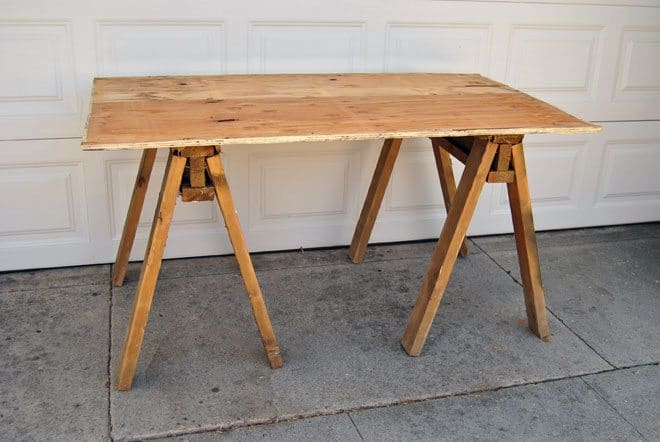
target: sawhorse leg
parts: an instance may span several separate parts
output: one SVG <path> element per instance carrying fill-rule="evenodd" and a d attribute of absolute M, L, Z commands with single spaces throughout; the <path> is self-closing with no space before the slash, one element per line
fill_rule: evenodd
<path fill-rule="evenodd" d="M 271 368 L 278 368 L 282 366 L 283 362 L 262 294 L 252 263 L 230 192 L 225 173 L 223 168 L 220 153 L 206 159 L 208 170 L 215 189 L 216 196 L 239 267 L 245 286 L 252 310 Z"/>
<path fill-rule="evenodd" d="M 156 210 L 136 292 L 118 370 L 117 385 L 118 390 L 130 390 L 137 363 L 159 273 L 166 241 L 186 162 L 186 158 L 175 155 L 171 151 L 169 155 L 158 204 Z"/>
<path fill-rule="evenodd" d="M 122 286 L 124 281 L 130 254 L 133 245 L 136 232 L 153 166 L 156 157 L 157 149 L 145 149 L 143 152 L 136 179 L 131 200 L 129 206 L 124 225 L 122 235 L 113 270 L 112 280 L 113 286 Z"/>
<path fill-rule="evenodd" d="M 544 292 L 541 278 L 540 265 L 536 240 L 528 182 L 522 143 L 512 147 L 511 155 L 512 165 L 515 175 L 514 181 L 507 184 L 508 195 L 514 229 L 519 263 L 523 286 L 528 323 L 528 327 L 541 339 L 547 340 L 549 334 L 546 314 Z"/>
<path fill-rule="evenodd" d="M 448 214 L 422 285 L 419 295 L 401 342 L 407 353 L 413 356 L 419 356 L 425 341 L 452 271 L 471 218 L 492 163 L 498 146 L 490 142 L 477 142 L 472 147 L 454 199 L 449 209 Z"/>
<path fill-rule="evenodd" d="M 372 179 L 351 243 L 348 254 L 352 261 L 359 264 L 363 262 L 368 242 L 376 220 L 378 212 L 390 178 L 402 141 L 401 139 L 386 139 L 382 147 L 380 154 Z"/>
<path fill-rule="evenodd" d="M 371 182 L 349 249 L 349 256 L 354 263 L 359 263 L 363 262 L 366 250 L 377 216 L 385 192 L 401 145 L 402 139 L 387 139 L 384 143 Z M 431 138 L 432 145 L 446 210 L 449 211 L 453 199 L 456 192 L 456 187 L 450 155 L 437 144 L 436 139 Z M 461 256 L 467 256 L 469 252 L 466 238 L 463 240 L 460 252 Z"/>
<path fill-rule="evenodd" d="M 541 339 L 546 339 L 548 333 L 546 313 L 533 223 L 530 198 L 521 143 L 512 146 L 506 137 L 477 137 L 468 152 L 462 151 L 460 147 L 448 143 L 451 149 L 466 165 L 424 280 L 414 308 L 401 342 L 407 353 L 413 356 L 420 355 L 453 269 L 462 242 L 473 214 L 481 191 L 486 181 L 497 182 L 507 182 L 524 289 L 529 326 Z M 508 170 L 510 156 L 512 160 L 513 171 Z M 495 153 L 499 156 L 495 162 Z"/>
<path fill-rule="evenodd" d="M 440 146 L 437 140 L 432 138 L 432 145 L 436 166 L 438 173 L 442 191 L 445 208 L 448 214 L 449 211 L 456 193 L 456 185 L 453 171 L 453 167 L 450 154 Z M 469 254 L 467 239 L 464 237 L 460 250 L 460 254 L 463 258 Z"/>
<path fill-rule="evenodd" d="M 250 258 L 231 197 L 219 154 L 211 147 L 195 148 L 171 149 L 155 214 L 151 232 L 132 309 L 118 371 L 117 388 L 121 390 L 130 390 L 138 359 L 160 268 L 166 240 L 176 200 L 180 190 L 185 166 L 189 160 L 195 166 L 190 171 L 192 182 L 198 182 L 205 173 L 203 169 L 199 170 L 197 158 L 205 158 L 208 169 L 220 207 L 248 294 L 249 299 L 271 368 L 279 368 L 282 364 L 279 347 L 276 340 Z M 198 187 L 185 187 L 183 196 L 185 201 L 202 200 L 209 200 L 207 188 L 202 184 Z M 136 187 L 142 182 L 138 178 Z M 122 237 L 122 244 L 127 242 Z"/>

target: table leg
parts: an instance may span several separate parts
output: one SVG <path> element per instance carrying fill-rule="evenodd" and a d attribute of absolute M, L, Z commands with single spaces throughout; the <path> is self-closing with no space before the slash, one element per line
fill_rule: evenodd
<path fill-rule="evenodd" d="M 476 141 L 472 147 L 454 199 L 450 208 L 428 269 L 410 319 L 405 330 L 401 343 L 406 352 L 413 356 L 419 356 L 421 352 L 448 282 L 480 194 L 493 161 L 498 145 L 487 139 Z"/>
<path fill-rule="evenodd" d="M 451 205 L 456 193 L 456 185 L 453 171 L 453 167 L 450 154 L 439 145 L 436 140 L 432 138 L 432 146 L 436 164 L 442 190 L 443 198 L 446 211 L 449 212 Z M 467 239 L 464 237 L 460 250 L 460 255 L 464 257 L 469 254 Z"/>
<path fill-rule="evenodd" d="M 522 144 L 518 144 L 512 147 L 511 158 L 515 176 L 514 181 L 507 184 L 508 194 L 514 228 L 518 256 L 523 286 L 529 328 L 541 339 L 547 340 L 548 334 L 548 328 L 543 287 L 541 277 L 539 260 L 534 227 L 531 203 Z"/>
<path fill-rule="evenodd" d="M 150 236 L 133 305 L 123 349 L 119 365 L 117 386 L 118 390 L 130 390 L 137 363 L 144 334 L 160 269 L 167 236 L 186 161 L 184 157 L 177 156 L 171 151 L 169 156 L 158 203 L 155 213 Z"/>
<path fill-rule="evenodd" d="M 112 280 L 113 286 L 122 286 L 123 284 L 126 271 L 138 224 L 146 194 L 148 184 L 156 156 L 157 149 L 145 149 L 143 152 L 126 218 L 113 270 Z"/>
<path fill-rule="evenodd" d="M 383 145 L 360 216 L 351 243 L 348 254 L 351 259 L 354 263 L 359 263 L 363 262 L 367 245 L 377 217 L 378 212 L 392 172 L 402 141 L 402 139 L 386 139 Z"/>
<path fill-rule="evenodd" d="M 272 368 L 282 367 L 283 362 L 280 351 L 268 314 L 262 294 L 251 260 L 239 221 L 222 164 L 220 153 L 206 159 L 209 174 L 213 182 L 217 199 L 239 267 L 245 285 L 249 300 L 269 363 Z"/>

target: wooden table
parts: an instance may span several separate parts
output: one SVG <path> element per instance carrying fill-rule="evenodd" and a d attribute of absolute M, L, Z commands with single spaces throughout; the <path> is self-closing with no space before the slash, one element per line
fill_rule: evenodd
<path fill-rule="evenodd" d="M 135 298 L 118 371 L 118 390 L 130 390 L 154 293 L 176 198 L 181 193 L 183 201 L 217 200 L 225 222 L 269 363 L 275 369 L 283 363 L 229 189 L 220 154 L 222 143 L 236 144 L 385 139 L 348 254 L 355 264 L 361 262 L 403 138 L 430 137 L 448 214 L 401 343 L 410 356 L 420 355 L 459 252 L 468 254 L 464 238 L 484 183 L 507 182 L 529 327 L 540 339 L 547 339 L 548 329 L 522 142 L 524 134 L 592 132 L 601 129 L 507 86 L 475 74 L 315 74 L 310 75 L 235 75 L 209 76 L 98 78 L 94 81 L 91 111 L 82 145 L 84 150 L 113 149 L 139 149 L 143 152 L 115 264 L 112 283 L 122 285 L 157 149 L 169 149 L 169 155 Z M 457 188 L 454 180 L 450 154 L 466 165 Z"/>

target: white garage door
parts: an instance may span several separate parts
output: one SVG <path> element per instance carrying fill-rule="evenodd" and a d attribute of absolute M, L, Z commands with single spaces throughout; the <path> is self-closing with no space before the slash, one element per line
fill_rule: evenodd
<path fill-rule="evenodd" d="M 539 1 L 528 2 L 391 0 L 387 1 L 124 1 L 101 2 L 0 0 L 0 270 L 108 262 L 114 258 L 138 160 L 135 152 L 81 152 L 79 147 L 93 77 L 118 75 L 291 72 L 390 72 L 403 71 L 478 72 L 517 87 L 587 119 L 603 123 L 604 132 L 594 135 L 528 137 L 527 152 L 537 227 L 543 229 L 660 220 L 660 4 L 659 0 Z M 252 251 L 348 244 L 380 148 L 377 142 L 348 142 L 227 147 L 225 156 L 232 191 Z M 374 242 L 436 237 L 445 216 L 428 140 L 406 140 L 373 235 Z M 231 251 L 215 203 L 178 204 L 166 252 L 168 257 L 226 253 Z M 511 231 L 503 185 L 487 185 L 469 232 L 473 235 Z M 152 186 L 132 258 L 142 258 L 158 184 Z M 162 173 L 162 156 L 155 173 Z"/>

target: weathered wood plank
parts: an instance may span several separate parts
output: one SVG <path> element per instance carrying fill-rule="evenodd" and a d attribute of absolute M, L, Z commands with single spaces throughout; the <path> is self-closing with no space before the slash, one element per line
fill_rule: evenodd
<path fill-rule="evenodd" d="M 189 172 L 189 176 L 190 186 L 194 188 L 203 188 L 206 184 L 206 166 L 205 157 L 190 157 L 188 161 L 190 167 Z"/>
<path fill-rule="evenodd" d="M 591 132 L 601 129 L 569 115 L 554 107 L 507 86 L 476 74 L 410 74 L 294 74 L 97 78 L 94 82 L 91 113 L 82 144 L 84 149 L 119 149 L 174 148 L 181 146 L 210 146 L 224 143 L 241 144 L 424 137 Z"/>
<path fill-rule="evenodd" d="M 496 171 L 501 172 L 505 172 L 509 170 L 510 161 L 511 157 L 511 150 L 512 146 L 509 144 L 500 144 L 494 164 Z"/>
<path fill-rule="evenodd" d="M 181 192 L 183 202 L 204 201 L 212 201 L 215 196 L 215 192 L 214 187 L 209 186 L 207 187 L 182 187 Z"/>
<path fill-rule="evenodd" d="M 514 178 L 514 171 L 492 171 L 488 173 L 486 181 L 490 183 L 508 183 L 513 182 Z"/>
<path fill-rule="evenodd" d="M 188 158 L 205 158 L 211 156 L 215 154 L 215 146 L 195 146 L 193 147 L 183 147 L 177 149 L 179 155 Z"/>

